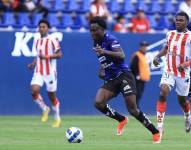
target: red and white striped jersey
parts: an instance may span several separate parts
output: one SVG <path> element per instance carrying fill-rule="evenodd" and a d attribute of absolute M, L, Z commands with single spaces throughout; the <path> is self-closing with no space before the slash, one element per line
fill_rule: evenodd
<path fill-rule="evenodd" d="M 58 40 L 57 39 L 50 36 L 51 35 L 46 35 L 48 36 L 42 38 L 38 38 L 34 43 L 37 51 L 37 60 L 35 70 L 36 73 L 40 73 L 42 75 L 48 75 L 56 72 L 56 59 L 42 59 L 38 56 L 41 55 L 51 55 L 60 49 L 60 45 Z"/>
<path fill-rule="evenodd" d="M 169 31 L 166 36 L 166 44 L 168 47 L 168 49 L 166 57 L 166 64 L 164 68 L 165 71 L 168 71 L 169 74 L 173 74 L 175 76 L 184 78 L 185 77 L 190 77 L 190 67 L 186 68 L 185 71 L 181 72 L 178 71 L 178 66 L 188 60 L 191 59 L 191 32 L 189 31 L 183 32 L 179 32 L 175 30 L 171 30 L 173 31 Z"/>

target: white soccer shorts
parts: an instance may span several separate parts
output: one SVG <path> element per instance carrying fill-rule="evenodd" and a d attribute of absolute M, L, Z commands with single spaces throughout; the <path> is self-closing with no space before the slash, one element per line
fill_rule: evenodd
<path fill-rule="evenodd" d="M 46 88 L 48 92 L 55 92 L 57 89 L 57 80 L 56 73 L 54 73 L 56 74 L 52 73 L 49 75 L 42 75 L 39 73 L 34 73 L 33 77 L 32 78 L 31 85 L 39 85 L 41 88 L 45 82 L 46 86 Z"/>
<path fill-rule="evenodd" d="M 183 96 L 188 96 L 189 92 L 190 84 L 190 78 L 186 77 L 184 78 L 173 76 L 175 75 L 168 74 L 168 72 L 164 71 L 163 72 L 162 77 L 160 83 L 160 85 L 165 84 L 169 86 L 169 87 L 171 91 L 172 86 L 173 88 L 176 83 L 176 88 L 175 90 L 178 95 Z"/>

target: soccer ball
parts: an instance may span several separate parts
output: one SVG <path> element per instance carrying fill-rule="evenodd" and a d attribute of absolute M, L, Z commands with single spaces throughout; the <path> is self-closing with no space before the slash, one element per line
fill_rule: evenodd
<path fill-rule="evenodd" d="M 70 127 L 66 132 L 66 137 L 69 143 L 80 143 L 81 142 L 83 138 L 83 134 L 82 130 L 76 127 Z"/>

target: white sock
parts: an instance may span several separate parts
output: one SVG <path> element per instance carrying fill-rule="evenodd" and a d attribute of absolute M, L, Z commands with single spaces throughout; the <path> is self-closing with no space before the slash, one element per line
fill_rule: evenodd
<path fill-rule="evenodd" d="M 40 94 L 39 94 L 38 98 L 34 100 L 35 104 L 36 102 L 44 113 L 45 110 L 46 112 L 47 106 L 44 102 Z"/>
<path fill-rule="evenodd" d="M 59 106 L 60 108 L 60 103 L 58 103 L 54 106 L 52 106 L 52 108 L 54 112 L 54 119 L 56 120 L 60 120 L 60 110 Z"/>
<path fill-rule="evenodd" d="M 157 111 L 157 126 L 158 128 L 162 128 L 164 123 L 165 113 L 165 112 L 162 113 Z"/>
<path fill-rule="evenodd" d="M 187 113 L 183 112 L 184 114 L 185 119 L 186 118 L 190 116 L 190 109 Z"/>

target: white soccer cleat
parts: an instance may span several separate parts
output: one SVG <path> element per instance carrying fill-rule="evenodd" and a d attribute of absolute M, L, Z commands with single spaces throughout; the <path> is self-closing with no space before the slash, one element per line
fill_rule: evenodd
<path fill-rule="evenodd" d="M 187 116 L 189 117 L 185 117 L 185 132 L 188 132 L 186 133 L 190 132 L 191 126 L 191 115 Z"/>

